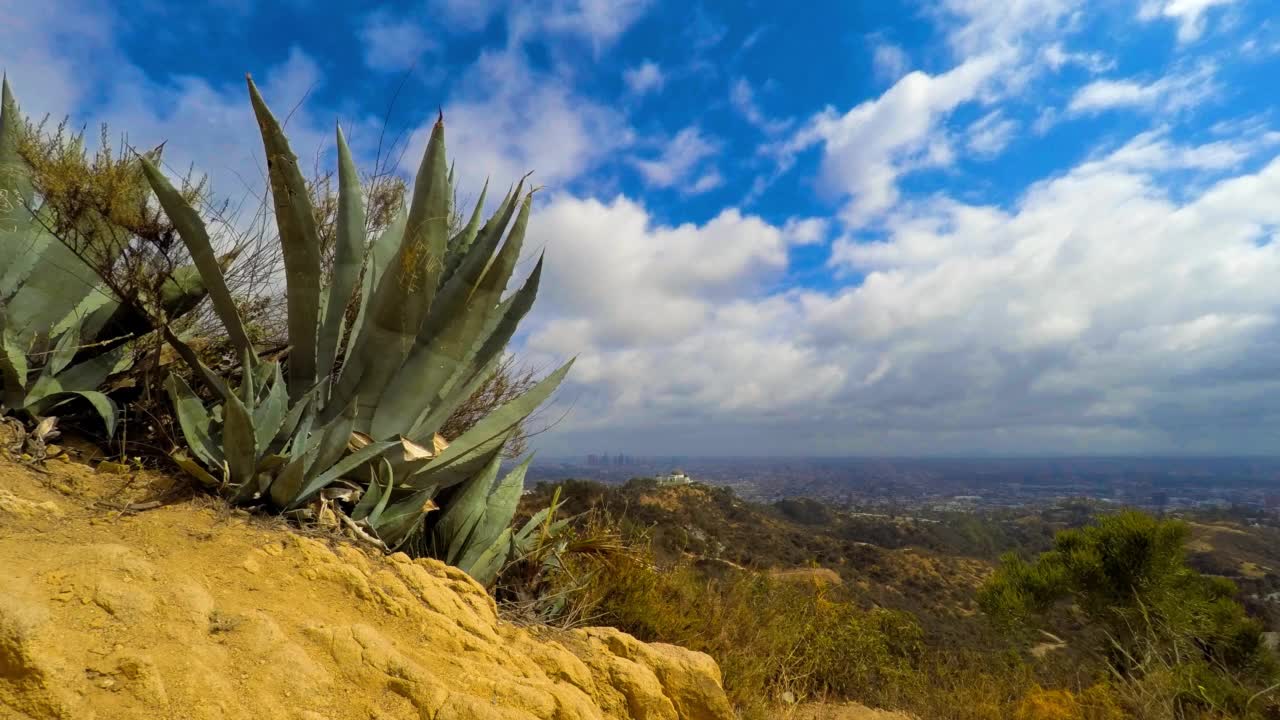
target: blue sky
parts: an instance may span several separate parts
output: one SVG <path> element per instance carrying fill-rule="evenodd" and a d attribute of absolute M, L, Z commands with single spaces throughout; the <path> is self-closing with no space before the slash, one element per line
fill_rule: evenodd
<path fill-rule="evenodd" d="M 545 290 L 517 345 L 522 358 L 543 368 L 575 354 L 580 362 L 547 419 L 560 421 L 537 441 L 549 453 L 717 454 L 1272 453 L 1280 436 L 1279 277 L 1280 135 L 1269 78 L 1280 77 L 1280 19 L 1268 0 L 966 0 L 782 3 L 645 0 L 425 0 L 397 3 L 210 2 L 201 7 L 151 0 L 119 5 L 63 0 L 40 5 L 0 0 L 0 59 L 27 111 L 109 124 L 139 146 L 165 141 L 171 168 L 193 166 L 211 175 L 215 191 L 233 199 L 261 191 L 259 149 L 243 88 L 245 71 L 257 77 L 304 159 L 331 162 L 333 122 L 341 121 L 364 165 L 372 165 L 392 97 L 388 136 L 406 141 L 399 171 L 411 174 L 435 111 L 441 109 L 467 197 L 488 177 L 502 186 L 530 169 L 542 186 L 529 245 L 549 252 Z"/>

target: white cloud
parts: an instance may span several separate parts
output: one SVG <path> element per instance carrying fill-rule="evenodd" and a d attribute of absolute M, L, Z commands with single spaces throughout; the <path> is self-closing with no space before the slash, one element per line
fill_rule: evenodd
<path fill-rule="evenodd" d="M 610 44 L 647 11 L 651 0 L 552 0 L 547 8 L 535 8 L 534 12 L 542 16 L 542 22 L 549 31 L 576 34 L 589 38 L 598 45 Z"/>
<path fill-rule="evenodd" d="M 429 36 L 420 21 L 394 16 L 385 11 L 377 11 L 366 17 L 359 32 L 360 40 L 364 47 L 366 65 L 374 70 L 395 72 L 403 70 L 414 65 L 427 50 L 435 48 L 435 44 Z"/>
<path fill-rule="evenodd" d="M 1080 66 L 1089 72 L 1095 74 L 1113 69 L 1116 62 L 1100 52 L 1075 52 L 1067 50 L 1061 42 L 1054 42 L 1045 46 L 1040 53 L 1040 58 L 1047 64 L 1049 68 L 1056 72 L 1067 66 L 1072 65 Z"/>
<path fill-rule="evenodd" d="M 789 119 L 774 119 L 767 116 L 759 106 L 755 98 L 755 93 L 749 81 L 745 78 L 738 78 L 731 87 L 730 100 L 736 110 L 752 125 L 769 135 L 774 135 L 787 129 L 793 122 Z"/>
<path fill-rule="evenodd" d="M 578 354 L 569 391 L 577 406 L 568 426 L 575 429 L 674 421 L 692 416 L 704 417 L 801 407 L 841 381 L 844 372 L 831 363 L 821 362 L 793 336 L 795 307 L 785 300 L 760 296 L 762 286 L 786 269 L 787 258 L 784 231 L 730 208 L 703 225 L 662 226 L 654 222 L 645 208 L 621 196 L 607 203 L 559 194 L 537 212 L 530 225 L 530 243 L 547 249 L 549 262 L 526 348 L 531 357 L 557 358 Z"/>
<path fill-rule="evenodd" d="M 659 91 L 663 88 L 665 81 L 664 75 L 659 65 L 651 60 L 646 59 L 639 65 L 625 70 L 623 74 L 624 81 L 630 92 L 636 95 L 642 95 L 652 92 Z"/>
<path fill-rule="evenodd" d="M 1217 89 L 1214 78 L 1215 68 L 1210 65 L 1203 65 L 1191 72 L 1171 74 L 1147 83 L 1131 79 L 1106 79 L 1094 81 L 1079 89 L 1069 102 L 1068 111 L 1076 114 L 1094 113 L 1117 108 L 1130 108 L 1171 112 L 1193 107 L 1213 96 Z"/>
<path fill-rule="evenodd" d="M 697 126 L 690 126 L 681 130 L 672 138 L 662 143 L 659 154 L 655 157 L 647 159 L 633 159 L 633 163 L 650 185 L 662 188 L 674 187 L 688 179 L 705 160 L 717 154 L 719 145 L 705 136 Z M 698 192 L 711 189 L 720 183 L 719 174 L 707 175 L 688 188 L 687 192 Z M 708 176 L 715 180 L 705 180 Z"/>
<path fill-rule="evenodd" d="M 484 28 L 492 17 L 505 9 L 509 0 L 430 0 L 431 14 L 438 16 L 444 29 L 450 31 L 473 32 Z"/>
<path fill-rule="evenodd" d="M 430 0 L 431 15 L 439 18 L 444 31 L 467 33 L 483 30 L 495 16 L 505 16 L 511 42 L 515 45 L 540 34 L 555 34 L 578 37 L 587 40 L 598 51 L 612 44 L 649 9 L 652 0 L 537 0 L 530 2 L 517 2 L 513 0 Z"/>
<path fill-rule="evenodd" d="M 715 169 L 711 169 L 701 175 L 689 189 L 688 194 L 700 194 L 721 187 L 724 183 L 724 179 L 721 173 Z"/>
<path fill-rule="evenodd" d="M 910 61 L 906 52 L 899 46 L 889 43 L 877 43 L 874 50 L 873 63 L 877 77 L 891 82 L 899 79 L 910 68 Z"/>
<path fill-rule="evenodd" d="M 890 208 L 898 199 L 898 178 L 913 168 L 947 164 L 951 158 L 949 143 L 939 132 L 942 120 L 959 105 L 975 99 L 1001 66 L 1001 56 L 988 55 L 972 59 L 944 74 L 933 76 L 917 71 L 906 75 L 877 99 L 864 102 L 841 114 L 829 108 L 816 116 L 792 138 L 784 151 L 790 153 L 815 145 L 822 145 L 822 177 L 825 190 L 831 194 L 851 198 L 841 215 L 851 226 L 865 224 Z"/>
<path fill-rule="evenodd" d="M 1018 123 L 1004 116 L 1003 112 L 998 109 L 985 115 L 970 125 L 967 131 L 967 147 L 973 152 L 980 156 L 992 156 L 1001 152 L 1013 139 L 1018 127 Z"/>
<path fill-rule="evenodd" d="M 1148 21 L 1160 18 L 1171 20 L 1178 24 L 1177 35 L 1179 42 L 1184 43 L 1196 40 L 1204 33 L 1207 23 L 1206 16 L 1212 8 L 1230 6 L 1238 0 L 1143 0 L 1139 10 L 1139 18 Z"/>
<path fill-rule="evenodd" d="M 502 187 L 529 172 L 535 172 L 533 182 L 553 188 L 582 176 L 620 149 L 632 144 L 633 133 L 620 112 L 576 93 L 565 79 L 530 69 L 521 50 L 511 49 L 499 52 L 484 52 L 458 85 L 462 93 L 451 98 L 444 106 L 446 134 L 451 156 L 465 159 L 458 165 L 459 181 L 465 192 L 477 192 L 485 177 Z M 401 168 L 408 174 L 414 173 L 432 126 L 427 122 L 413 133 Z"/>
<path fill-rule="evenodd" d="M 787 220 L 782 229 L 782 235 L 790 245 L 815 245 L 824 243 L 827 239 L 831 226 L 830 220 L 816 217 L 806 218 L 793 217 Z"/>
<path fill-rule="evenodd" d="M 1082 0 L 942 0 L 934 6 L 934 11 L 947 20 L 955 19 L 960 22 L 946 22 L 951 29 L 948 34 L 950 44 L 963 58 L 998 50 L 1020 47 L 1030 35 L 1061 29 L 1062 24 L 1074 21 L 1083 4 Z"/>
<path fill-rule="evenodd" d="M 706 225 L 659 226 L 642 206 L 621 197 L 607 203 L 558 194 L 534 219 L 534 246 L 548 246 L 548 282 L 524 350 L 533 358 L 554 359 L 581 352 L 567 393 L 576 408 L 559 435 L 563 442 L 603 437 L 627 447 L 628 438 L 661 437 L 667 452 L 730 452 L 745 445 L 760 453 L 829 452 L 1154 452 L 1269 448 L 1270 433 L 1259 431 L 1257 409 L 1280 402 L 1280 373 L 1268 359 L 1280 350 L 1280 288 L 1272 280 L 1280 270 L 1280 207 L 1268 200 L 1280 192 L 1280 157 L 1249 173 L 1230 175 L 1275 145 L 1244 140 L 1182 145 L 1156 130 L 1029 187 L 1009 210 L 963 203 L 944 196 L 889 213 L 882 241 L 835 240 L 831 261 L 859 279 L 831 290 L 775 290 L 788 268 L 788 247 L 822 242 L 831 227 L 823 218 L 797 218 L 778 228 L 730 209 Z M 1208 178 L 1189 195 L 1187 174 Z M 1230 438 L 1202 428 L 1229 427 Z"/>

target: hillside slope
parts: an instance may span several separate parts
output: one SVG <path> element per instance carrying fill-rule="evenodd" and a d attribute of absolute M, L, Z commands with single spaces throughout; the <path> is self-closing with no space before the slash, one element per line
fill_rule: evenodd
<path fill-rule="evenodd" d="M 298 720 L 436 719 L 731 719 L 716 664 L 708 656 L 668 645 L 642 643 L 618 631 L 597 628 L 560 632 L 526 630 L 500 621 L 490 596 L 464 573 L 435 561 L 374 557 L 348 545 L 303 536 L 196 499 L 140 512 L 110 510 L 147 494 L 149 481 L 165 483 L 163 478 L 100 475 L 79 464 L 51 461 L 47 475 L 0 460 L 0 683 L 0 718 L 209 718 L 294 718 Z"/>

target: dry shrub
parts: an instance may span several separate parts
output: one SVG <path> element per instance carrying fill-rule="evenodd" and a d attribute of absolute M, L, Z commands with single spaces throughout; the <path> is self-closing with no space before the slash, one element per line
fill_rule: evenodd
<path fill-rule="evenodd" d="M 537 384 L 539 379 L 533 369 L 520 366 L 513 355 L 505 355 L 494 373 L 465 401 L 448 418 L 440 432 L 447 439 L 455 439 L 498 407 L 515 399 Z M 504 450 L 510 458 L 524 454 L 528 447 L 529 435 L 526 424 L 522 422 L 513 431 Z"/>
<path fill-rule="evenodd" d="M 719 662 L 730 698 L 745 716 L 772 717 L 776 705 L 785 694 L 799 698 L 837 697 L 879 701 L 907 685 L 922 650 L 920 629 L 909 615 L 893 611 L 860 609 L 826 584 L 780 580 L 747 571 L 710 579 L 689 563 L 660 568 L 647 548 L 633 545 L 624 552 L 567 558 L 573 580 L 565 608 L 575 616 L 618 627 L 644 640 L 674 643 L 709 654 Z"/>
<path fill-rule="evenodd" d="M 1048 689 L 1034 686 L 1018 703 L 1013 720 L 1125 720 L 1132 717 L 1121 708 L 1114 689 L 1107 684 L 1095 684 L 1078 693 L 1063 689 Z"/>

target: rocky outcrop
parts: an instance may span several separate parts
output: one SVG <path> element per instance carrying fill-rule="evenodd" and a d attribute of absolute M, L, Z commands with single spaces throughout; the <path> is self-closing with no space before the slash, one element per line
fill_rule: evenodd
<path fill-rule="evenodd" d="M 190 502 L 137 513 L 88 508 L 83 498 L 46 490 L 47 485 L 84 488 L 113 481 L 71 464 L 51 464 L 56 481 L 0 461 L 0 718 L 191 718 L 292 718 L 310 720 L 430 718 L 434 720 L 581 720 L 609 718 L 717 720 L 733 718 L 716 664 L 708 656 L 673 646 L 643 643 L 617 630 L 594 628 L 565 631 L 522 628 L 500 621 L 491 597 L 463 572 L 435 561 L 370 555 L 349 545 L 301 536 L 259 519 L 229 513 L 213 502 Z"/>

